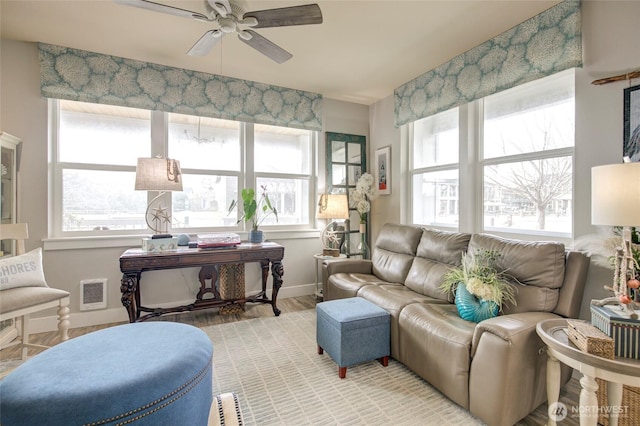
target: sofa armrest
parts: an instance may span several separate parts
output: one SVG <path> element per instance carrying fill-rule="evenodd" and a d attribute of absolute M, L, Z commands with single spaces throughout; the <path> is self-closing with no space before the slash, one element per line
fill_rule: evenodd
<path fill-rule="evenodd" d="M 551 313 L 543 312 L 528 312 L 497 316 L 480 322 L 475 329 L 472 341 L 472 357 L 474 356 L 482 338 L 484 333 L 490 333 L 496 336 L 509 345 L 518 345 L 533 337 L 537 337 L 536 328 L 536 324 L 540 321 L 553 318 L 559 318 L 559 316 Z"/>
<path fill-rule="evenodd" d="M 323 294 L 328 294 L 328 279 L 330 275 L 338 273 L 350 273 L 373 274 L 372 262 L 371 260 L 357 259 L 328 259 L 323 261 L 322 266 L 322 282 Z"/>
<path fill-rule="evenodd" d="M 536 324 L 542 320 L 560 317 L 552 313 L 542 312 L 528 312 L 500 316 L 480 322 L 475 329 L 472 344 L 472 359 L 469 375 L 469 399 L 470 411 L 492 425 L 511 425 L 527 415 L 546 399 L 546 368 L 547 356 L 546 347 L 536 332 Z M 563 368 L 563 385 L 569 378 L 571 369 Z"/>

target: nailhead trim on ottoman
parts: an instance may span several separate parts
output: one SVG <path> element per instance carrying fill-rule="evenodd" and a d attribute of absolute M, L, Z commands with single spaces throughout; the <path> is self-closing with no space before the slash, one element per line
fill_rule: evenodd
<path fill-rule="evenodd" d="M 193 326 L 165 321 L 128 324 L 109 328 L 78 337 L 59 344 L 27 361 L 0 381 L 0 422 L 3 426 L 45 424 L 50 426 L 75 425 L 121 425 L 133 423 L 140 425 L 206 425 L 212 401 L 212 343 L 205 333 Z"/>
<path fill-rule="evenodd" d="M 390 350 L 390 315 L 383 309 L 360 297 L 355 297 L 318 303 L 316 307 L 317 319 L 317 335 L 318 353 L 322 354 L 325 350 L 338 365 L 340 378 L 346 377 L 346 368 L 359 363 L 379 359 L 387 367 Z"/>

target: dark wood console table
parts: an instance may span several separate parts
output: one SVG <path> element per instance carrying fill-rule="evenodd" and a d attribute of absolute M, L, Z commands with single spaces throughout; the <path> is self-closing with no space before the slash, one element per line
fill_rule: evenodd
<path fill-rule="evenodd" d="M 142 321 L 168 313 L 191 311 L 223 306 L 233 303 L 271 303 L 274 314 L 278 316 L 280 312 L 276 305 L 278 291 L 282 284 L 284 247 L 274 242 L 265 242 L 260 244 L 243 243 L 234 248 L 214 249 L 181 248 L 177 250 L 162 252 L 146 252 L 141 249 L 128 249 L 120 257 L 120 268 L 123 274 L 121 283 L 122 303 L 128 313 L 130 322 Z M 201 287 L 193 304 L 163 308 L 149 308 L 141 306 L 140 289 L 140 282 L 142 271 L 183 268 L 201 267 L 200 278 Z M 217 278 L 215 265 L 245 263 L 259 262 L 262 270 L 262 290 L 257 295 L 235 300 L 222 300 L 215 286 Z M 273 279 L 272 298 L 268 299 L 266 290 L 270 264 Z M 207 287 L 206 280 L 210 280 L 211 284 Z M 141 316 L 142 311 L 149 313 Z"/>

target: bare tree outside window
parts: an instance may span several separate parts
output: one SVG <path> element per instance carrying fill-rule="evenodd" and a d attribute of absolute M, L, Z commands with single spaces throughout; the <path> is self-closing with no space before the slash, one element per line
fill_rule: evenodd
<path fill-rule="evenodd" d="M 566 233 L 571 233 L 572 177 L 572 151 L 574 143 L 574 100 L 572 90 L 567 90 L 562 79 L 558 79 L 532 93 L 526 87 L 514 92 L 488 98 L 485 102 L 484 143 L 484 198 L 485 228 L 505 228 Z"/>

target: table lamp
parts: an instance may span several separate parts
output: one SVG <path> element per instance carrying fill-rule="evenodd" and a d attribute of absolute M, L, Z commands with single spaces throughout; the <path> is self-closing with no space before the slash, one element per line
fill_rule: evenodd
<path fill-rule="evenodd" d="M 167 238 L 172 236 L 167 233 L 167 227 L 171 220 L 171 217 L 167 210 L 160 203 L 150 214 L 151 208 L 155 202 L 167 192 L 174 191 L 182 191 L 183 189 L 179 162 L 175 160 L 156 157 L 157 158 L 138 158 L 136 173 L 135 190 L 158 191 L 158 195 L 149 202 L 145 214 L 145 220 L 148 226 L 154 233 L 153 238 Z M 149 221 L 151 216 L 153 224 Z"/>
<path fill-rule="evenodd" d="M 610 304 L 621 304 L 632 318 L 637 318 L 634 308 L 637 303 L 633 302 L 629 295 L 628 281 L 635 278 L 637 266 L 634 261 L 631 249 L 631 227 L 640 226 L 640 163 L 635 162 L 592 167 L 592 224 L 622 227 L 622 245 L 616 249 L 613 282 L 611 287 L 605 286 L 606 289 L 613 292 L 615 296 L 591 303 L 600 306 Z"/>
<path fill-rule="evenodd" d="M 323 254 L 337 257 L 340 253 L 340 249 L 345 237 L 346 227 L 344 223 L 340 223 L 330 219 L 348 220 L 349 216 L 347 194 L 322 194 L 319 199 L 317 217 L 319 219 L 329 219 L 328 223 L 323 231 L 321 236 L 323 247 Z"/>

